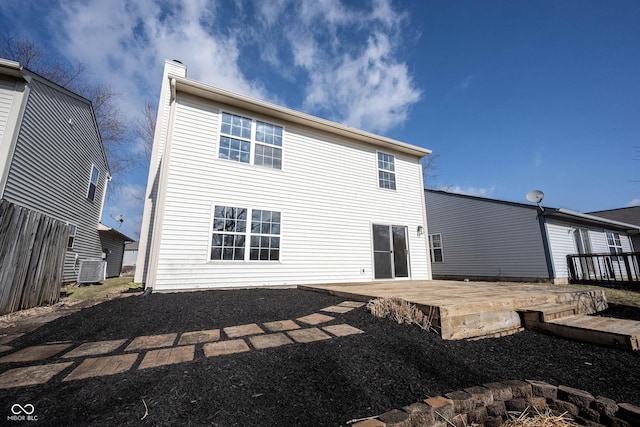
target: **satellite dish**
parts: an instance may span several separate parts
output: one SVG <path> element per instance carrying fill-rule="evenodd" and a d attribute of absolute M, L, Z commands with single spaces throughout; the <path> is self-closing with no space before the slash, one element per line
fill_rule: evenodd
<path fill-rule="evenodd" d="M 532 190 L 526 194 L 526 199 L 530 202 L 538 204 L 542 201 L 544 197 L 544 193 L 542 191 L 538 190 Z"/>

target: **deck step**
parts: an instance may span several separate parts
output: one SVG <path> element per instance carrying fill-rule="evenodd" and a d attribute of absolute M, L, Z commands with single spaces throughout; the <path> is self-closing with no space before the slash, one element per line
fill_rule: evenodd
<path fill-rule="evenodd" d="M 571 316 L 578 314 L 578 307 L 574 304 L 549 303 L 538 305 L 525 307 L 517 310 L 521 313 L 525 328 L 527 323 L 532 322 L 547 322 L 556 319 Z"/>
<path fill-rule="evenodd" d="M 575 340 L 593 343 L 595 344 L 631 350 L 640 350 L 640 321 L 636 321 L 603 317 L 584 315 L 574 315 L 554 319 L 544 322 L 530 322 L 525 327 L 532 330 Z"/>

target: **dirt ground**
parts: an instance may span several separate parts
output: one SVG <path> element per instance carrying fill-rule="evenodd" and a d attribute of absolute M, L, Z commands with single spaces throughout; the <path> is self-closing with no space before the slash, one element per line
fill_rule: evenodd
<path fill-rule="evenodd" d="M 143 370 L 133 369 L 126 373 L 63 383 L 64 374 L 40 386 L 0 390 L 0 416 L 4 417 L 13 402 L 31 403 L 38 410 L 38 425 L 155 425 L 274 426 L 341 426 L 353 419 L 375 415 L 433 396 L 484 383 L 512 379 L 532 379 L 578 388 L 622 402 L 640 404 L 640 354 L 601 347 L 528 332 L 502 338 L 473 341 L 446 341 L 415 326 L 402 326 L 385 319 L 375 318 L 363 307 L 337 316 L 331 323 L 346 323 L 362 330 L 363 334 L 211 358 L 207 358 L 198 347 L 194 361 Z M 50 342 L 71 341 L 75 344 L 90 341 L 132 338 L 137 336 L 207 329 L 296 318 L 310 314 L 345 299 L 309 291 L 260 289 L 161 294 L 121 298 L 88 307 L 67 316 L 54 319 L 11 343 L 18 348 Z M 640 320 L 640 308 L 614 305 L 604 314 Z M 28 366 L 32 363 L 10 363 L 1 369 Z"/>

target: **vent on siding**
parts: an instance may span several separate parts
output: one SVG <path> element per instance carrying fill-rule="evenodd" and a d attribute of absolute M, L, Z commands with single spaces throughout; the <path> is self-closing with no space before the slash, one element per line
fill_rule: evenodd
<path fill-rule="evenodd" d="M 80 265 L 77 282 L 80 284 L 85 283 L 94 283 L 99 282 L 105 279 L 106 275 L 106 261 L 98 259 L 92 260 L 85 260 L 80 262 Z"/>

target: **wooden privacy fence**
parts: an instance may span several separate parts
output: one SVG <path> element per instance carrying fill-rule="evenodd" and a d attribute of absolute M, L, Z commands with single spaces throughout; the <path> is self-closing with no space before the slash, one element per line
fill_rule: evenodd
<path fill-rule="evenodd" d="M 42 214 L 0 199 L 0 315 L 45 304 L 51 304 L 58 301 L 63 277 L 63 267 L 68 237 L 68 228 L 67 224 Z"/>
<path fill-rule="evenodd" d="M 640 252 L 625 252 L 627 253 L 609 254 L 592 254 L 568 255 L 567 260 L 570 276 L 570 283 L 595 284 L 603 284 L 640 285 Z"/>

